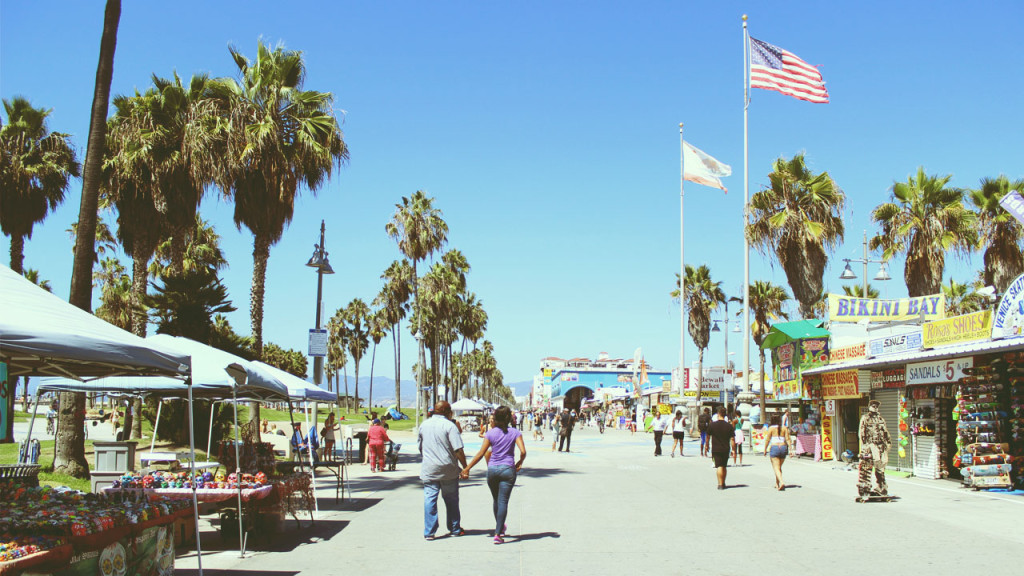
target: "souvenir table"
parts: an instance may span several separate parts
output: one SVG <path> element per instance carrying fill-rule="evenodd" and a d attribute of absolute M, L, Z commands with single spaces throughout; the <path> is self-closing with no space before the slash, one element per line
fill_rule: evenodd
<path fill-rule="evenodd" d="M 3 483 L 0 487 L 0 501 L 12 504 L 0 511 L 0 575 L 11 576 L 30 571 L 34 574 L 51 574 L 57 576 L 77 574 L 163 574 L 173 571 L 175 542 L 172 524 L 180 518 L 192 517 L 192 499 L 164 499 L 159 502 L 139 501 L 130 497 L 87 494 L 68 489 L 39 488 L 13 483 Z"/>
<path fill-rule="evenodd" d="M 165 498 L 191 498 L 192 488 L 140 488 L 106 487 L 103 492 L 114 493 L 126 491 L 142 491 L 152 499 Z M 238 498 L 239 492 L 237 488 L 203 488 L 195 490 L 197 499 L 200 503 L 217 503 Z M 272 484 L 258 487 L 241 489 L 242 502 L 260 500 L 269 496 L 274 489 Z"/>

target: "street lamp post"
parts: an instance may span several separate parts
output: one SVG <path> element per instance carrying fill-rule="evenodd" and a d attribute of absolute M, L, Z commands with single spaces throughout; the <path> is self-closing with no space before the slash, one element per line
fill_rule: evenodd
<path fill-rule="evenodd" d="M 328 253 L 324 250 L 325 236 L 325 223 L 322 219 L 320 231 L 320 240 L 319 244 L 315 245 L 313 254 L 306 266 L 316 268 L 317 272 L 317 289 L 315 323 L 315 330 L 321 330 L 322 294 L 323 274 L 333 274 L 334 272 L 329 263 L 328 258 Z M 320 354 L 314 357 L 314 383 L 317 387 L 321 387 L 323 376 L 323 366 L 324 358 Z"/>
<path fill-rule="evenodd" d="M 888 274 L 883 260 L 874 260 L 868 258 L 868 244 L 866 231 L 865 229 L 863 243 L 863 259 L 847 258 L 842 259 L 847 263 L 839 279 L 849 280 L 858 278 L 850 266 L 850 262 L 859 262 L 863 264 L 863 271 L 862 298 L 868 298 L 868 263 L 876 263 L 880 264 L 880 268 L 874 279 L 877 281 L 884 281 L 892 279 Z"/>

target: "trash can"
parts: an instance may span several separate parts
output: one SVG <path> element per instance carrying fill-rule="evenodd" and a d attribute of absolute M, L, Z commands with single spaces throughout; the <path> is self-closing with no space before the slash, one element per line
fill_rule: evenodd
<path fill-rule="evenodd" d="M 135 461 L 136 441 L 122 442 L 94 441 L 93 445 L 95 459 L 94 470 L 106 472 L 127 472 L 135 469 Z"/>
<path fill-rule="evenodd" d="M 367 438 L 368 434 L 367 431 L 359 431 L 352 434 L 358 441 L 358 463 L 362 463 L 366 460 L 366 456 Z"/>

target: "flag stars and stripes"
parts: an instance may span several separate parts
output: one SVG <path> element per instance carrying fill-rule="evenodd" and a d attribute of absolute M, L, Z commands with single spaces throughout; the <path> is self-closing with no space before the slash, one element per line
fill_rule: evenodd
<path fill-rule="evenodd" d="M 783 94 L 814 103 L 829 103 L 829 97 L 822 77 L 817 68 L 808 64 L 797 56 L 786 50 L 750 37 L 750 87 L 777 91 Z"/>

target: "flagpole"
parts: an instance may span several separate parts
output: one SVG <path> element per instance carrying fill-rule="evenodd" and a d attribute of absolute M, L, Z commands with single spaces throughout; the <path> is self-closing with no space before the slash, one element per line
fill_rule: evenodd
<path fill-rule="evenodd" d="M 685 325 L 686 321 L 684 288 L 685 280 L 684 237 L 683 231 L 684 223 L 684 191 L 683 184 L 685 179 L 683 137 L 683 123 L 679 123 L 680 147 L 680 287 L 680 345 L 679 388 L 680 398 L 684 395 L 687 383 L 685 379 Z"/>
<path fill-rule="evenodd" d="M 750 278 L 750 249 L 747 231 L 749 223 L 749 152 L 748 129 L 749 85 L 749 69 L 747 16 L 745 13 L 742 17 L 743 23 L 743 50 L 744 56 L 743 71 L 744 101 L 744 207 L 743 211 L 744 263 L 744 282 L 743 289 L 744 327 L 743 364 L 747 390 L 752 390 L 750 367 L 750 345 L 751 335 L 749 294 Z M 763 423 L 766 415 L 761 413 L 761 420 Z M 760 406 L 763 411 L 764 406 Z"/>

